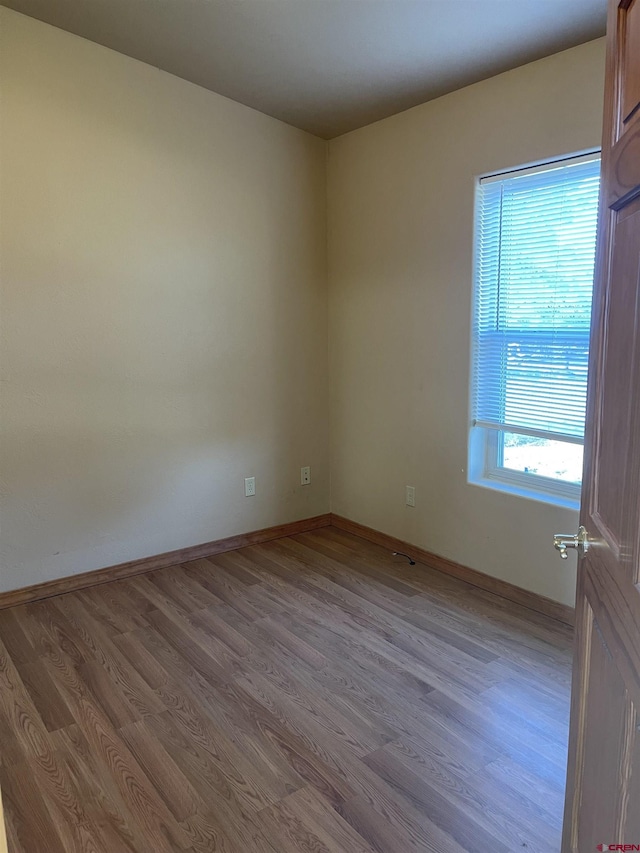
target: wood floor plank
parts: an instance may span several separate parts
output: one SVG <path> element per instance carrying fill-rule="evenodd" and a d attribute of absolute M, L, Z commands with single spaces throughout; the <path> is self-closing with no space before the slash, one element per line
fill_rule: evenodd
<path fill-rule="evenodd" d="M 73 712 L 78 726 L 87 742 L 99 773 L 106 776 L 126 803 L 135 820 L 157 850 L 163 853 L 187 848 L 186 836 L 146 778 L 143 771 L 115 730 L 86 683 L 82 681 L 81 677 L 70 661 L 61 657 L 55 661 L 49 659 L 46 663 L 52 675 L 54 668 L 58 677 L 58 681 Z"/>
<path fill-rule="evenodd" d="M 168 754 L 151 734 L 143 722 L 136 722 L 120 729 L 120 736 L 138 762 L 145 775 L 178 822 L 183 821 L 196 813 L 199 806 L 199 797 L 191 785 Z"/>
<path fill-rule="evenodd" d="M 454 837 L 468 853 L 485 853 L 489 850 L 499 853 L 509 853 L 510 847 L 501 841 L 498 835 L 486 830 L 471 811 L 464 809 L 446 797 L 441 788 L 430 783 L 423 776 L 419 776 L 396 760 L 385 747 L 365 757 L 365 763 L 428 817 L 431 821 Z"/>
<path fill-rule="evenodd" d="M 251 653 L 252 643 L 236 628 L 232 622 L 226 620 L 220 608 L 212 606 L 193 613 L 190 620 L 192 624 L 206 634 L 209 639 L 214 638 L 222 642 L 234 654 L 238 656 L 245 656 Z"/>
<path fill-rule="evenodd" d="M 53 738 L 56 745 L 56 754 L 73 780 L 75 789 L 82 794 L 82 802 L 89 821 L 101 838 L 110 838 L 113 844 L 111 849 L 129 852 L 139 850 L 144 845 L 144 832 L 137 822 L 113 776 L 104 772 L 98 756 L 94 753 L 79 726 L 75 724 L 64 729 L 56 731 Z"/>
<path fill-rule="evenodd" d="M 26 764 L 18 764 L 11 767 L 10 772 L 3 772 L 0 778 L 2 788 L 4 808 L 7 814 L 10 830 L 8 839 L 10 853 L 66 853 L 65 848 L 44 800 L 43 794 L 38 788 L 31 767 Z"/>
<path fill-rule="evenodd" d="M 172 731 L 180 731 L 186 734 L 193 754 L 206 765 L 208 775 L 221 779 L 219 784 L 233 792 L 235 797 L 250 811 L 256 811 L 281 797 L 278 783 L 267 769 L 248 761 L 243 752 L 207 712 L 206 708 L 192 695 L 185 691 L 180 698 L 162 717 L 171 719 Z"/>
<path fill-rule="evenodd" d="M 153 712 L 160 712 L 165 709 L 159 702 L 142 677 L 130 667 L 115 643 L 116 639 L 123 635 L 119 633 L 109 633 L 108 626 L 100 619 L 100 611 L 89 611 L 85 605 L 86 599 L 75 594 L 59 597 L 57 604 L 82 639 L 85 647 L 90 651 L 89 664 L 97 663 L 101 669 L 107 673 L 110 679 L 107 689 L 118 693 L 126 703 L 130 705 L 136 719 Z"/>
<path fill-rule="evenodd" d="M 91 648 L 87 646 L 82 636 L 70 623 L 59 606 L 65 597 L 61 596 L 30 604 L 25 606 L 26 617 L 23 623 L 32 634 L 34 638 L 34 646 L 38 648 L 41 656 L 50 656 L 57 653 L 62 653 L 72 660 L 74 664 L 78 665 L 92 658 Z"/>
<path fill-rule="evenodd" d="M 129 665 L 153 691 L 166 685 L 170 679 L 168 672 L 161 664 L 156 656 L 149 651 L 141 641 L 140 636 L 133 632 L 121 634 L 113 638 L 113 642 Z"/>
<path fill-rule="evenodd" d="M 74 720 L 67 704 L 62 697 L 56 685 L 43 665 L 41 661 L 37 659 L 20 667 L 20 675 L 23 683 L 41 718 L 49 732 L 71 725 Z"/>
<path fill-rule="evenodd" d="M 25 633 L 23 622 L 24 615 L 19 607 L 0 611 L 0 638 L 12 660 L 15 666 L 19 669 L 22 664 L 27 664 L 37 659 L 36 652 L 27 633 Z"/>
<path fill-rule="evenodd" d="M 189 576 L 195 579 L 221 601 L 237 611 L 241 615 L 250 620 L 260 619 L 264 614 L 249 603 L 246 595 L 247 585 L 239 582 L 225 570 L 222 565 L 218 566 L 215 561 L 217 557 L 194 561 L 186 565 L 185 570 Z"/>
<path fill-rule="evenodd" d="M 433 853 L 443 853 L 443 851 L 455 851 L 459 853 L 464 849 L 453 837 L 391 785 L 389 781 L 369 767 L 366 761 L 356 761 L 348 755 L 340 755 L 335 757 L 336 768 L 346 776 L 356 791 L 356 797 L 337 808 L 345 819 L 373 846 L 376 846 L 377 836 L 371 828 L 380 825 L 375 820 L 371 825 L 365 817 L 373 812 L 382 817 L 400 841 L 407 841 L 406 849 L 416 849 Z M 356 811 L 356 822 L 352 823 L 354 803 L 360 804 Z"/>
<path fill-rule="evenodd" d="M 436 760 L 429 759 L 398 741 L 386 745 L 383 750 L 390 755 L 395 763 L 407 768 L 442 793 L 447 800 L 469 814 L 471 818 L 502 841 L 517 849 L 523 847 L 540 853 L 559 848 L 560 836 L 558 829 L 540 821 L 538 809 L 528 797 L 499 782 L 490 773 L 482 772 L 482 785 L 477 784 L 479 778 L 465 775 Z M 511 819 L 513 813 L 519 814 L 521 819 L 515 825 Z"/>
<path fill-rule="evenodd" d="M 336 772 L 325 758 L 323 744 L 315 742 L 311 745 L 284 724 L 258 701 L 234 684 L 225 685 L 224 692 L 203 684 L 204 695 L 210 697 L 210 707 L 221 710 L 231 736 L 238 731 L 239 743 L 252 750 L 252 760 L 260 767 L 263 762 L 269 767 L 274 769 L 281 780 L 286 779 L 286 788 L 280 799 L 307 785 L 321 792 L 325 798 L 334 804 L 340 803 L 354 796 L 355 792 L 343 776 Z"/>
<path fill-rule="evenodd" d="M 379 853 L 396 853 L 400 850 L 420 853 L 462 853 L 463 849 L 451 838 L 440 832 L 434 838 L 425 834 L 419 823 L 411 822 L 406 814 L 401 814 L 401 820 L 376 803 L 369 802 L 364 795 L 359 795 L 341 806 L 340 812 L 344 819 L 370 844 L 371 848 Z"/>
<path fill-rule="evenodd" d="M 173 718 L 169 711 L 158 717 L 148 718 L 145 723 L 170 755 L 183 774 L 188 778 L 192 786 L 200 791 L 203 798 L 210 803 L 217 822 L 234 845 L 241 849 L 244 844 L 248 850 L 259 849 L 256 840 L 260 833 L 256 823 L 257 812 L 268 805 L 253 797 L 253 791 L 248 790 L 243 780 L 235 788 L 233 771 L 225 762 L 222 767 L 202 744 L 194 745 L 189 730 L 183 728 L 178 720 Z M 264 838 L 264 849 L 270 849 L 270 844 Z"/>
<path fill-rule="evenodd" d="M 556 849 L 562 814 L 572 640 L 566 627 L 421 564 L 411 566 L 375 545 L 337 529 L 327 528 L 183 564 L 0 612 L 0 776 L 7 817 L 9 853 L 434 853 L 539 852 Z"/>
<path fill-rule="evenodd" d="M 560 831 L 562 824 L 562 812 L 564 800 L 564 791 L 562 786 L 549 783 L 525 769 L 511 758 L 501 757 L 483 767 L 482 777 L 475 780 L 476 784 L 487 785 L 488 780 L 493 780 L 502 787 L 507 788 L 522 795 L 544 814 L 544 820 L 546 824 Z"/>
<path fill-rule="evenodd" d="M 476 711 L 470 710 L 441 693 L 435 692 L 424 698 L 425 707 L 433 716 L 454 729 L 461 729 L 467 731 L 471 737 L 481 738 L 498 751 L 505 751 L 511 757 L 534 771 L 543 778 L 552 780 L 565 779 L 567 748 L 559 740 L 551 741 L 530 727 L 525 718 L 520 718 L 521 726 L 516 728 L 502 723 L 499 715 L 488 715 L 485 708 L 479 705 Z"/>
<path fill-rule="evenodd" d="M 309 849 L 323 853 L 341 853 L 346 850 L 352 853 L 373 853 L 372 849 L 362 836 L 348 823 L 316 792 L 303 788 L 275 805 L 260 812 L 259 818 L 270 836 L 274 846 L 283 851 L 294 851 Z"/>
<path fill-rule="evenodd" d="M 374 565 L 383 565 L 389 573 L 399 572 L 403 580 L 412 585 L 422 593 L 426 593 L 430 601 L 444 600 L 448 611 L 453 612 L 458 611 L 467 618 L 498 630 L 506 628 L 505 636 L 514 637 L 519 634 L 522 638 L 535 642 L 537 638 L 565 652 L 571 647 L 572 630 L 569 626 L 478 588 L 419 563 L 412 567 L 403 560 L 391 562 L 389 553 L 379 546 L 352 536 L 336 528 L 327 528 L 326 538 L 347 542 L 349 547 L 360 554 L 364 552 Z M 415 598 L 406 606 L 422 609 L 425 600 Z M 306 535 L 295 537 L 299 542 L 307 539 Z"/>
<path fill-rule="evenodd" d="M 125 593 L 118 584 L 112 583 L 104 585 L 104 589 L 96 587 L 89 588 L 78 593 L 74 596 L 68 596 L 68 599 L 81 602 L 84 608 L 101 626 L 102 632 L 112 636 L 116 636 L 139 627 L 146 627 L 148 623 L 144 615 L 145 611 L 137 608 L 129 593 Z M 67 601 L 67 596 L 61 599 Z"/>

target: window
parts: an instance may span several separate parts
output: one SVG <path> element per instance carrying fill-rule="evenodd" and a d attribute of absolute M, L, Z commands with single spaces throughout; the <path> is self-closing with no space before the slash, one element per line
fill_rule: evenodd
<path fill-rule="evenodd" d="M 469 474 L 472 482 L 570 505 L 578 505 L 581 481 L 591 305 L 599 184 L 599 157 L 593 154 L 481 179 L 478 187 L 476 210 L 476 259 L 474 303 L 472 389 L 472 419 Z"/>

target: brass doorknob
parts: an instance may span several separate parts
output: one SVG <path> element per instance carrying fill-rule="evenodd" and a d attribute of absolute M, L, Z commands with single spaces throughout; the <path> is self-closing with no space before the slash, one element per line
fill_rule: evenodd
<path fill-rule="evenodd" d="M 567 551 L 568 548 L 577 549 L 581 555 L 587 552 L 589 546 L 587 530 L 581 525 L 578 530 L 578 533 L 574 535 L 566 534 L 554 534 L 553 541 L 555 549 L 559 552 L 562 559 L 567 559 L 568 556 Z"/>

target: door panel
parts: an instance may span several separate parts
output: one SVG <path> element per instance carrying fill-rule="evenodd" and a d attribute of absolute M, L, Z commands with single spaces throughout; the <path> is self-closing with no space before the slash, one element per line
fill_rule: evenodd
<path fill-rule="evenodd" d="M 601 194 L 590 357 L 581 520 L 588 533 L 589 548 L 580 556 L 576 605 L 576 631 L 569 756 L 563 844 L 563 853 L 588 853 L 601 844 L 640 844 L 640 733 L 638 729 L 640 702 L 640 449 L 640 0 L 610 0 L 609 6 Z"/>
<path fill-rule="evenodd" d="M 640 246 L 640 198 L 628 209 L 612 213 L 612 275 L 619 283 L 615 298 L 607 302 L 606 326 L 616 333 L 604 338 L 599 368 L 602 383 L 597 428 L 597 440 L 601 435 L 593 472 L 599 487 L 592 492 L 593 503 L 592 512 L 598 531 L 617 557 L 625 558 L 621 550 L 626 537 L 628 488 L 633 488 L 632 482 L 626 487 L 627 462 L 633 433 L 633 391 L 635 380 L 635 359 L 638 348 L 639 317 L 638 278 L 640 251 L 615 250 L 635 243 Z M 610 436 L 615 436 L 615 441 L 608 440 Z"/>
<path fill-rule="evenodd" d="M 598 447 L 593 470 L 597 488 L 592 491 L 591 513 L 595 527 L 590 533 L 600 535 L 618 560 L 630 565 L 637 562 L 637 551 L 625 552 L 623 544 L 631 541 L 627 528 L 632 521 L 629 500 L 639 501 L 640 494 L 634 494 L 633 472 L 628 465 L 634 434 L 640 426 L 635 420 L 633 391 L 637 383 L 637 358 L 640 351 L 640 305 L 638 283 L 640 268 L 640 198 L 627 207 L 611 213 L 612 253 L 610 274 L 616 289 L 607 305 L 606 324 L 611 333 L 604 338 L 599 368 L 600 378 L 596 412 L 596 440 Z M 633 246 L 631 251 L 622 247 Z"/>
<path fill-rule="evenodd" d="M 585 740 L 582 797 L 595 804 L 593 809 L 580 809 L 578 833 L 582 843 L 581 849 L 592 850 L 605 839 L 618 839 L 620 835 L 621 801 L 619 795 L 619 776 L 625 746 L 618 734 L 622 731 L 631 706 L 623 680 L 613 662 L 613 658 L 595 621 L 591 619 L 593 633 L 591 637 L 585 712 Z M 611 739 L 605 742 L 601 740 L 603 731 L 610 733 Z M 599 702 L 600 692 L 607 696 L 607 702 Z"/>
<path fill-rule="evenodd" d="M 622 120 L 625 122 L 629 121 L 640 104 L 640 52 L 638 48 L 640 41 L 640 14 L 638 8 L 638 0 L 634 0 L 625 10 L 623 7 L 621 14 L 623 19 L 621 25 L 624 32 L 622 68 L 622 80 L 624 87 L 622 94 Z"/>

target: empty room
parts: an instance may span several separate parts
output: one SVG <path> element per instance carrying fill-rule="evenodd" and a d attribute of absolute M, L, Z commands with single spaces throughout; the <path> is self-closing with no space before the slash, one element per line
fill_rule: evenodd
<path fill-rule="evenodd" d="M 0 0 L 0 853 L 581 853 L 640 850 L 640 0 Z"/>

